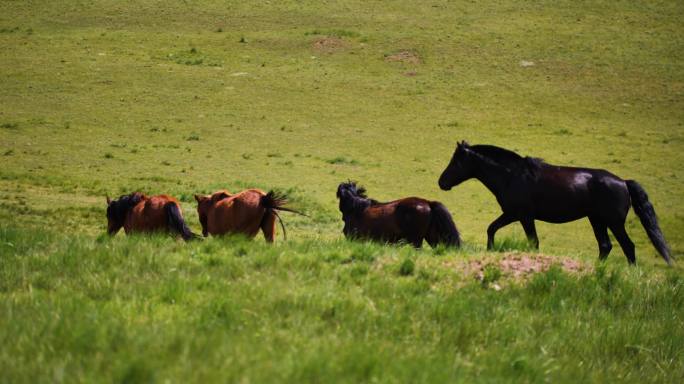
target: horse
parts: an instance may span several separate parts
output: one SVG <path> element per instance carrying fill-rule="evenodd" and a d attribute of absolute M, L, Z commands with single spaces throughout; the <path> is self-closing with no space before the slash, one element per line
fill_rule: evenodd
<path fill-rule="evenodd" d="M 633 207 L 654 247 L 667 263 L 671 265 L 670 251 L 659 225 L 655 211 L 643 187 L 634 180 L 624 180 L 604 169 L 581 168 L 551 165 L 538 158 L 524 157 L 506 149 L 490 145 L 470 145 L 464 140 L 458 144 L 448 165 L 439 178 L 438 185 L 443 190 L 447 190 L 471 178 L 475 178 L 494 194 L 503 212 L 487 229 L 487 249 L 492 250 L 497 230 L 515 221 L 520 222 L 529 240 L 538 250 L 539 242 L 535 226 L 535 219 L 552 223 L 564 223 L 588 217 L 598 243 L 600 260 L 605 260 L 613 248 L 607 231 L 609 228 L 619 243 L 630 265 L 636 264 L 635 248 L 624 227 L 629 207 Z"/>
<path fill-rule="evenodd" d="M 257 189 L 248 189 L 237 193 L 232 194 L 225 190 L 218 191 L 210 195 L 195 195 L 195 199 L 198 203 L 197 210 L 202 228 L 202 234 L 206 237 L 210 234 L 215 236 L 220 235 L 240 233 L 253 239 L 261 229 L 267 242 L 274 242 L 276 231 L 275 220 L 279 220 L 283 233 L 284 239 L 286 239 L 286 229 L 277 211 L 286 211 L 306 216 L 299 211 L 286 207 L 287 199 L 285 195 L 272 191 L 267 192 Z"/>
<path fill-rule="evenodd" d="M 344 223 L 343 232 L 346 238 L 359 238 L 391 243 L 407 242 L 418 248 L 422 247 L 423 240 L 427 240 L 431 247 L 435 247 L 439 244 L 455 247 L 460 247 L 461 242 L 459 233 L 450 213 L 444 205 L 437 201 L 430 201 L 416 197 L 409 197 L 385 203 L 381 203 L 375 200 L 367 198 L 365 188 L 358 186 L 356 182 L 349 181 L 339 184 L 337 191 L 337 196 Z"/>
<path fill-rule="evenodd" d="M 126 234 L 139 233 L 164 232 L 177 233 L 186 241 L 198 238 L 187 226 L 183 218 L 180 206 L 176 199 L 167 195 L 147 196 L 139 192 L 134 192 L 127 195 L 122 195 L 116 200 L 111 200 L 107 195 L 106 200 L 107 204 L 108 234 L 113 236 L 123 227 Z"/>

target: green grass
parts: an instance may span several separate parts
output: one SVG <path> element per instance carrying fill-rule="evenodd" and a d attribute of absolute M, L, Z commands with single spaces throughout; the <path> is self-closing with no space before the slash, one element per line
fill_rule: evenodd
<path fill-rule="evenodd" d="M 39 231 L 27 232 L 1 227 L 0 245 L 13 251 L 0 260 L 0 291 L 3 295 L 0 334 L 4 343 L 0 359 L 4 379 L 10 382 L 54 380 L 177 381 L 319 381 L 326 378 L 347 382 L 370 381 L 468 382 L 481 380 L 674 382 L 681 375 L 681 309 L 684 304 L 684 279 L 672 270 L 653 280 L 646 270 L 619 265 L 597 265 L 595 272 L 577 278 L 555 269 L 536 276 L 527 284 L 514 284 L 499 292 L 486 288 L 446 262 L 463 260 L 464 254 L 451 252 L 437 256 L 430 251 L 342 241 L 289 243 L 276 247 L 237 238 L 185 244 L 162 236 L 121 238 L 56 235 Z"/>
<path fill-rule="evenodd" d="M 492 266 L 480 282 L 448 266 L 492 256 L 484 251 L 487 225 L 501 213 L 493 196 L 480 184 L 470 181 L 448 192 L 440 191 L 436 182 L 458 140 L 498 145 L 557 164 L 604 168 L 626 179 L 637 179 L 647 190 L 675 255 L 684 255 L 684 130 L 684 9 L 679 2 L 440 2 L 236 2 L 194 1 L 175 4 L 100 0 L 89 2 L 0 2 L 0 160 L 0 371 L 7 382 L 63 381 L 178 382 L 192 381 L 309 382 L 585 381 L 674 382 L 683 376 L 682 266 L 667 269 L 656 255 L 635 215 L 630 212 L 626 229 L 636 244 L 639 267 L 629 268 L 616 242 L 607 263 L 580 277 L 553 270 L 525 282 L 507 282 L 499 292 L 489 286 L 507 277 Z M 284 214 L 290 242 L 273 245 L 234 239 L 185 244 L 163 237 L 105 238 L 104 198 L 134 191 L 172 194 L 180 199 L 190 228 L 199 229 L 193 194 L 253 187 L 284 191 L 310 218 Z M 343 241 L 335 191 L 339 181 L 359 180 L 378 201 L 413 195 L 441 201 L 451 210 L 465 241 L 464 250 L 416 250 Z M 560 225 L 537 223 L 541 253 L 594 263 L 599 253 L 588 221 Z M 498 232 L 497 250 L 530 251 L 521 227 L 516 223 Z M 391 61 L 390 54 L 409 52 L 417 60 Z"/>

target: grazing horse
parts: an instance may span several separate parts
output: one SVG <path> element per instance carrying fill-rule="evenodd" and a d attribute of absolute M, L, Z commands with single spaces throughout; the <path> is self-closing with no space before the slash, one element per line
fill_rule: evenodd
<path fill-rule="evenodd" d="M 198 237 L 186 226 L 178 200 L 166 195 L 153 196 L 149 197 L 139 192 L 121 196 L 116 201 L 106 197 L 107 205 L 108 233 L 113 236 L 123 227 L 126 234 L 137 233 L 149 233 L 159 231 L 165 231 L 178 234 L 186 241 Z"/>
<path fill-rule="evenodd" d="M 347 238 L 364 238 L 391 243 L 406 242 L 411 243 L 415 248 L 420 248 L 424 239 L 433 247 L 441 243 L 449 246 L 460 247 L 460 236 L 449 212 L 444 205 L 436 201 L 430 201 L 416 197 L 410 197 L 386 203 L 381 203 L 372 199 L 367 198 L 365 189 L 350 181 L 338 185 L 337 196 L 344 223 L 343 232 Z"/>
<path fill-rule="evenodd" d="M 624 227 L 630 204 L 639 218 L 655 248 L 667 263 L 671 264 L 669 248 L 659 227 L 655 212 L 644 189 L 635 180 L 624 180 L 603 169 L 565 167 L 548 164 L 537 158 L 523 157 L 509 150 L 489 145 L 470 145 L 464 141 L 458 144 L 450 162 L 441 175 L 438 183 L 441 189 L 448 190 L 466 180 L 475 178 L 494 194 L 503 212 L 488 228 L 487 249 L 492 249 L 496 230 L 515 221 L 520 221 L 528 238 L 538 249 L 539 243 L 534 220 L 556 223 L 564 223 L 588 217 L 598 243 L 600 260 L 605 260 L 612 247 L 607 228 L 614 234 L 630 264 L 635 264 L 635 248 Z"/>
<path fill-rule="evenodd" d="M 276 229 L 275 222 L 277 218 L 280 222 L 284 237 L 286 239 L 285 227 L 277 211 L 285 211 L 303 214 L 290 208 L 285 207 L 287 200 L 286 196 L 272 191 L 266 193 L 258 189 L 248 189 L 235 194 L 231 194 L 224 190 L 216 192 L 210 195 L 194 195 L 198 204 L 197 209 L 204 236 L 240 233 L 253 238 L 261 229 L 267 242 L 274 242 Z"/>

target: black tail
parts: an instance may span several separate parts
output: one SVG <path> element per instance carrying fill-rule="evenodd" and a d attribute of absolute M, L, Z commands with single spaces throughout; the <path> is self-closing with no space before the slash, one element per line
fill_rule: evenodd
<path fill-rule="evenodd" d="M 288 203 L 287 196 L 281 193 L 274 191 L 269 191 L 267 194 L 261 197 L 261 205 L 274 214 L 279 221 L 282 229 L 285 241 L 287 239 L 286 235 L 286 231 L 283 220 L 282 220 L 277 211 L 283 211 L 295 213 L 304 216 L 308 216 L 303 213 L 285 206 Z"/>
<path fill-rule="evenodd" d="M 178 206 L 175 202 L 169 202 L 165 205 L 165 209 L 167 214 L 167 222 L 169 227 L 172 232 L 176 232 L 182 236 L 182 237 L 186 241 L 200 238 L 194 233 L 189 229 L 184 220 L 181 214 L 180 210 Z"/>
<path fill-rule="evenodd" d="M 646 232 L 652 243 L 658 252 L 665 260 L 671 266 L 670 250 L 669 247 L 659 226 L 655 211 L 651 203 L 649 202 L 647 193 L 640 184 L 633 180 L 626 180 L 626 184 L 632 201 L 632 206 L 636 214 L 639 218 Z"/>
<path fill-rule="evenodd" d="M 439 243 L 445 244 L 446 246 L 460 247 L 461 243 L 460 235 L 449 211 L 442 203 L 434 201 L 430 203 L 431 211 L 431 220 L 429 225 L 427 241 L 433 247 Z"/>

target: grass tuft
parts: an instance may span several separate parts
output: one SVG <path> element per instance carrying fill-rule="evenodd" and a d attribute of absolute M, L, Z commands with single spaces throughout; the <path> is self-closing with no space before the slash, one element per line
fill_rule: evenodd
<path fill-rule="evenodd" d="M 499 252 L 520 251 L 534 251 L 535 249 L 531 242 L 530 242 L 525 238 L 509 237 L 503 236 L 499 236 L 495 238 L 493 247 L 493 251 Z"/>
<path fill-rule="evenodd" d="M 400 276 L 409 276 L 414 274 L 415 268 L 415 262 L 410 258 L 405 258 L 400 264 L 398 272 Z"/>

